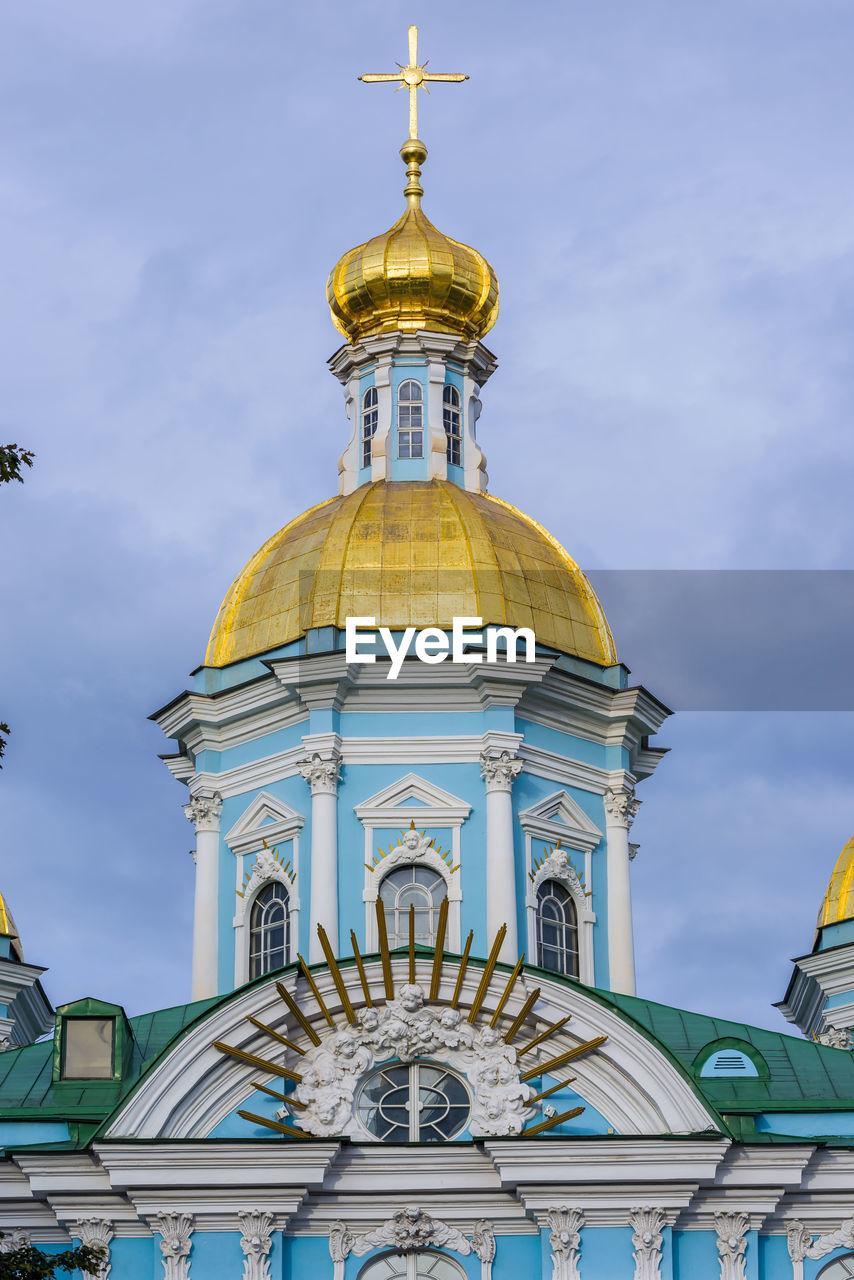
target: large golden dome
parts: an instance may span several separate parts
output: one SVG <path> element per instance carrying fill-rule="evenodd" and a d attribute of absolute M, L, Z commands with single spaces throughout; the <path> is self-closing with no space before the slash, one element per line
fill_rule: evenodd
<path fill-rule="evenodd" d="M 533 627 L 539 643 L 605 666 L 617 661 L 612 635 L 598 599 L 581 570 L 547 530 L 509 504 L 490 495 L 468 492 L 449 481 L 375 482 L 314 507 L 286 525 L 257 552 L 234 581 L 220 609 L 209 642 L 206 665 L 218 667 L 275 649 L 304 635 L 309 629 L 334 626 L 343 630 L 347 616 L 374 616 L 378 624 L 392 628 L 437 626 L 450 629 L 454 616 L 480 617 L 487 623 Z"/>
<path fill-rule="evenodd" d="M 854 918 L 854 835 L 841 851 L 827 888 L 819 913 L 817 927 L 821 928 Z"/>
<path fill-rule="evenodd" d="M 454 333 L 466 339 L 481 339 L 494 324 L 498 313 L 498 281 L 492 267 L 478 251 L 439 232 L 421 211 L 418 162 L 426 158 L 426 148 L 418 140 L 410 140 L 400 151 L 409 166 L 410 181 L 405 190 L 408 207 L 392 228 L 347 252 L 332 269 L 326 288 L 334 325 L 352 342 L 369 335 L 395 331 L 413 332 L 420 329 Z"/>

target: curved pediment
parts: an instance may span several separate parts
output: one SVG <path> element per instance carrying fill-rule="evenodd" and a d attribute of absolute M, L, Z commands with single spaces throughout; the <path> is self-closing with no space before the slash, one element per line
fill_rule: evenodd
<path fill-rule="evenodd" d="M 488 961 L 436 955 L 423 948 L 302 968 L 295 965 L 234 992 L 183 1032 L 150 1070 L 105 1129 L 107 1138 L 196 1139 L 220 1136 L 227 1120 L 230 1136 L 256 1137 L 373 1140 L 356 1117 L 355 1100 L 364 1078 L 380 1064 L 427 1061 L 444 1064 L 466 1083 L 472 1104 L 467 1138 L 527 1136 L 551 1129 L 563 1135 L 610 1131 L 620 1136 L 681 1134 L 723 1130 L 720 1121 L 688 1076 L 665 1049 L 602 994 L 541 970 L 496 965 L 497 946 Z M 590 1117 L 598 1117 L 599 1129 L 589 1129 Z M 271 1090 L 280 1103 L 278 1113 L 270 1100 Z"/>

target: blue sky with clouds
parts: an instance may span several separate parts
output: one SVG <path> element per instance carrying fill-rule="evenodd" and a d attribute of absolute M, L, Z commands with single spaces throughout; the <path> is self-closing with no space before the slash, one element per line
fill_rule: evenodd
<path fill-rule="evenodd" d="M 832 605 L 816 610 L 812 591 L 749 593 L 750 627 L 731 598 L 703 624 L 694 608 L 615 584 L 621 572 L 643 570 L 846 570 L 854 564 L 851 344 L 854 318 L 853 11 L 847 0 L 663 0 L 556 3 L 236 0 L 0 2 L 1 435 L 38 451 L 28 482 L 0 493 L 2 710 L 14 730 L 1 782 L 3 883 L 32 960 L 51 966 L 46 986 L 55 1003 L 94 993 L 137 1011 L 188 997 L 193 833 L 181 811 L 183 792 L 155 757 L 169 746 L 145 717 L 184 688 L 230 580 L 260 543 L 297 512 L 332 493 L 346 429 L 339 387 L 323 364 L 338 342 L 324 302 L 325 275 L 342 251 L 392 223 L 401 207 L 405 97 L 355 79 L 405 57 L 407 24 L 417 21 L 432 68 L 469 72 L 465 86 L 439 86 L 421 103 L 427 213 L 441 229 L 482 249 L 498 270 L 503 312 L 489 340 L 502 365 L 485 391 L 480 430 L 493 490 L 543 521 L 587 569 L 600 571 L 620 654 L 651 687 L 663 653 L 683 654 L 681 710 L 659 735 L 673 749 L 643 793 L 634 876 L 640 991 L 656 999 L 776 1026 L 790 957 L 809 949 L 818 902 L 838 851 L 854 829 L 853 714 L 798 700 L 799 664 L 779 675 L 783 711 L 710 711 L 704 691 L 723 662 L 748 707 L 763 640 L 771 666 L 790 631 L 798 633 L 804 675 L 843 676 L 851 609 L 843 575 Z M 740 665 L 740 636 L 750 633 L 751 658 Z"/>

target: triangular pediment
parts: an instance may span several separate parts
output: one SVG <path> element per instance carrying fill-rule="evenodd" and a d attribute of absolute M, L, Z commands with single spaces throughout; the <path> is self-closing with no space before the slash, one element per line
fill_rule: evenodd
<path fill-rule="evenodd" d="M 261 792 L 251 803 L 226 834 L 225 841 L 234 852 L 250 852 L 262 847 L 265 839 L 268 843 L 292 838 L 304 825 L 305 817 L 281 800 L 267 792 Z"/>
<path fill-rule="evenodd" d="M 559 790 L 519 813 L 519 820 L 525 833 L 550 841 L 560 840 L 563 846 L 585 851 L 593 848 L 603 839 L 603 833 L 565 790 Z"/>
<path fill-rule="evenodd" d="M 419 776 L 413 773 L 409 773 L 354 807 L 354 812 L 363 823 L 377 825 L 383 822 L 397 822 L 402 811 L 411 816 L 417 814 L 419 821 L 426 823 L 444 821 L 458 825 L 468 817 L 472 808 L 468 802 Z"/>

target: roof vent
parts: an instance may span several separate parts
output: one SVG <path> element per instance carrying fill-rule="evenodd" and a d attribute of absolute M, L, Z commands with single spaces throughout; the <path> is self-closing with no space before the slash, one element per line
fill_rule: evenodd
<path fill-rule="evenodd" d="M 759 1073 L 755 1064 L 743 1051 L 728 1048 L 718 1050 L 710 1055 L 703 1065 L 700 1073 L 700 1077 L 757 1077 Z"/>

